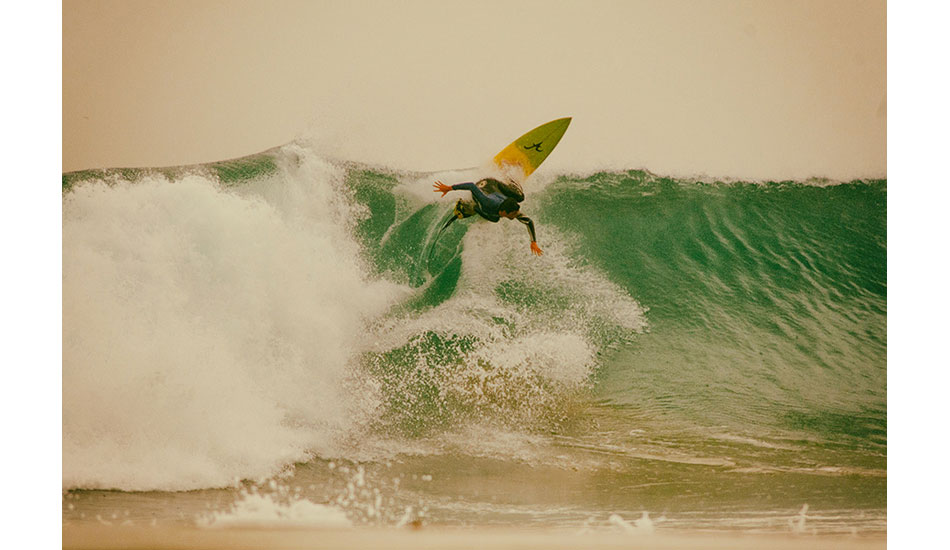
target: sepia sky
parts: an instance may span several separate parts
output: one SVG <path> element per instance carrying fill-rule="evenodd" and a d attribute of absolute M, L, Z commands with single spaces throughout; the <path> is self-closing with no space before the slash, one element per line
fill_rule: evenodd
<path fill-rule="evenodd" d="M 546 169 L 646 168 L 661 174 L 755 178 L 886 177 L 886 5 L 879 0 L 643 0 L 572 2 L 520 1 L 163 1 L 65 0 L 63 4 L 63 171 L 99 167 L 180 165 L 245 156 L 307 135 L 328 155 L 415 170 L 458 168 L 480 164 L 520 134 L 555 117 L 574 116 L 571 127 Z"/>

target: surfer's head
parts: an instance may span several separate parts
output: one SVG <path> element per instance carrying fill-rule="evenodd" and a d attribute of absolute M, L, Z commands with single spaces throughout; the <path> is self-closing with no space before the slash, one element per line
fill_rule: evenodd
<path fill-rule="evenodd" d="M 520 207 L 518 202 L 511 198 L 506 198 L 499 206 L 499 216 L 514 220 L 520 213 Z"/>

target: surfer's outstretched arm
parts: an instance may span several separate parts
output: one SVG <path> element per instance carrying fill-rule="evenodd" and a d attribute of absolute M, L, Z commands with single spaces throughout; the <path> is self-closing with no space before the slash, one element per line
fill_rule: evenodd
<path fill-rule="evenodd" d="M 453 190 L 453 187 L 446 185 L 440 181 L 438 179 L 433 185 L 435 192 L 441 192 L 443 197 L 449 192 Z"/>
<path fill-rule="evenodd" d="M 521 214 L 515 219 L 526 226 L 531 239 L 531 245 L 530 243 L 531 251 L 536 255 L 541 256 L 543 253 L 536 241 L 535 227 L 532 220 L 528 217 Z"/>
<path fill-rule="evenodd" d="M 474 200 L 475 200 L 481 204 L 490 204 L 490 200 L 488 197 L 478 186 L 471 182 L 460 183 L 450 186 L 446 185 L 440 181 L 436 181 L 433 185 L 435 192 L 441 192 L 443 197 L 450 191 L 455 190 L 467 190 L 471 192 Z"/>

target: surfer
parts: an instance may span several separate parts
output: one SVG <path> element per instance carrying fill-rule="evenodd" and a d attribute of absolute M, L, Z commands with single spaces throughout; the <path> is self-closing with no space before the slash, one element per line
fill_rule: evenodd
<path fill-rule="evenodd" d="M 531 238 L 530 248 L 532 252 L 540 257 L 543 253 L 536 241 L 536 236 L 533 221 L 526 216 L 520 213 L 520 202 L 524 200 L 524 193 L 517 183 L 507 183 L 491 178 L 485 178 L 476 183 L 468 182 L 449 186 L 437 180 L 433 185 L 435 192 L 441 192 L 443 197 L 451 190 L 466 190 L 471 192 L 472 200 L 459 199 L 453 212 L 454 216 L 449 219 L 442 228 L 442 231 L 457 219 L 463 219 L 476 214 L 491 222 L 498 222 L 502 217 L 518 221 L 526 226 Z"/>

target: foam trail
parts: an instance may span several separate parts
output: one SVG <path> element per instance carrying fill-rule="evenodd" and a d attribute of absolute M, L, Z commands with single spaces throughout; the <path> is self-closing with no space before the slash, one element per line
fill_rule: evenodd
<path fill-rule="evenodd" d="M 198 518 L 198 524 L 203 527 L 214 528 L 245 527 L 299 527 L 322 528 L 346 528 L 353 526 L 343 511 L 334 507 L 315 503 L 303 498 L 291 498 L 285 504 L 267 494 L 244 492 L 229 510 L 217 512 Z"/>
<path fill-rule="evenodd" d="M 226 191 L 211 178 L 193 175 L 171 182 L 157 175 L 134 183 L 89 184 L 73 189 L 64 199 L 63 236 L 63 487 L 179 490 L 229 485 L 238 479 L 266 477 L 314 452 L 331 452 L 337 441 L 362 423 L 376 406 L 371 387 L 348 392 L 354 381 L 346 368 L 355 353 L 365 321 L 383 313 L 402 292 L 395 285 L 367 280 L 348 227 L 357 211 L 344 199 L 342 171 L 291 148 L 277 176 L 235 192 Z"/>

